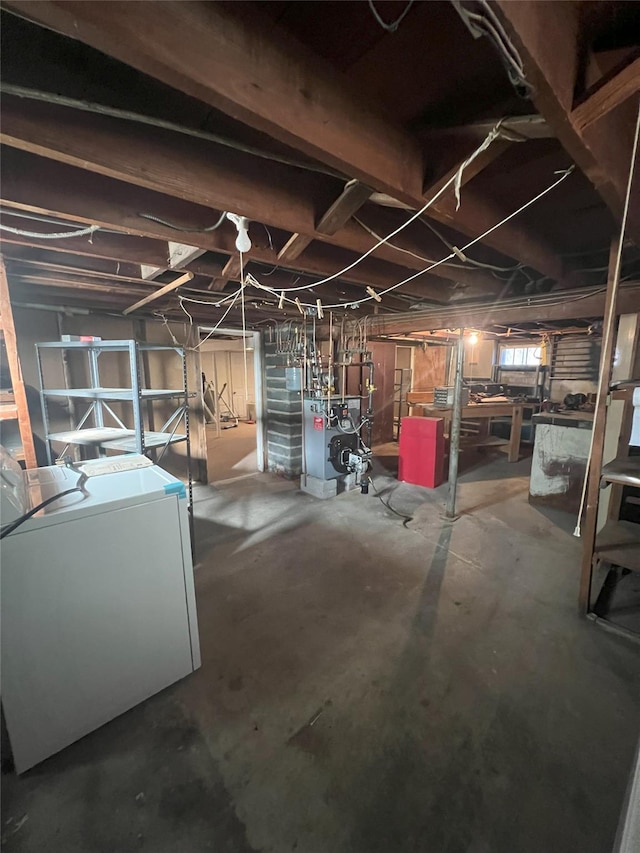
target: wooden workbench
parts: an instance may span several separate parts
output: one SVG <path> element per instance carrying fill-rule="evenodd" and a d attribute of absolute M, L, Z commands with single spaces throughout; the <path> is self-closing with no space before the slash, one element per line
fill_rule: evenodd
<path fill-rule="evenodd" d="M 471 446 L 508 445 L 508 462 L 518 462 L 523 416 L 524 403 L 471 403 L 462 407 L 461 414 L 462 420 L 476 420 L 481 422 L 481 427 L 478 439 L 470 442 Z M 444 428 L 445 434 L 450 434 L 450 428 L 453 412 L 451 408 L 441 408 L 430 405 L 412 403 L 416 408 L 420 408 L 424 417 L 444 418 L 445 422 Z M 489 436 L 489 429 L 491 418 L 506 417 L 511 418 L 511 428 L 509 440 L 503 440 Z"/>

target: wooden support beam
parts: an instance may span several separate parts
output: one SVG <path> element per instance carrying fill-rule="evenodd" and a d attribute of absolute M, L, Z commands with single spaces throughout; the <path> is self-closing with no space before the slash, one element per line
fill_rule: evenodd
<path fill-rule="evenodd" d="M 284 263 L 287 261 L 293 261 L 298 258 L 314 239 L 310 236 L 294 232 L 282 248 L 278 253 L 278 260 Z"/>
<path fill-rule="evenodd" d="M 55 274 L 70 277 L 71 281 L 78 278 L 85 280 L 91 280 L 96 279 L 96 284 L 101 280 L 108 280 L 112 282 L 120 282 L 124 284 L 149 284 L 149 281 L 141 277 L 107 272 L 96 271 L 89 268 L 85 269 L 47 263 L 26 261 L 22 262 L 11 262 L 9 257 L 5 255 L 8 271 L 17 275 L 28 276 L 34 281 L 41 277 L 48 278 Z"/>
<path fill-rule="evenodd" d="M 59 252 L 10 244 L 4 244 L 3 251 L 7 268 L 11 270 L 17 267 L 26 267 L 92 275 L 110 278 L 123 276 L 137 279 L 140 275 L 140 265 L 92 257 L 92 258 Z"/>
<path fill-rule="evenodd" d="M 83 223 L 91 222 L 109 228 L 120 229 L 133 236 L 95 232 L 91 244 L 88 238 L 75 238 L 58 241 L 37 241 L 6 234 L 6 240 L 16 244 L 37 246 L 42 249 L 136 261 L 164 268 L 168 266 L 166 240 L 175 239 L 176 232 L 156 222 L 139 217 L 138 212 L 147 212 L 177 224 L 207 226 L 217 219 L 218 211 L 135 186 L 6 146 L 3 150 L 0 195 L 3 206 L 38 214 L 50 215 Z M 251 225 L 249 231 L 253 244 L 247 260 L 291 269 L 296 272 L 323 277 L 347 266 L 355 257 L 352 253 L 365 251 L 376 241 L 352 221 L 334 236 L 315 243 L 294 262 L 279 264 L 275 252 L 265 245 L 266 235 L 262 227 Z M 407 257 L 412 269 L 421 269 L 422 263 L 387 246 L 385 251 L 363 261 L 340 279 L 363 286 L 386 287 L 407 276 L 407 268 L 401 265 Z M 404 293 L 427 298 L 447 299 L 452 287 L 442 278 L 466 283 L 465 271 L 457 272 L 442 266 L 437 276 L 426 274 L 417 282 L 402 289 Z M 181 232 L 180 239 L 203 248 L 230 255 L 235 252 L 236 228 L 225 223 L 214 232 Z M 468 284 L 492 288 L 496 281 L 486 274 L 469 271 Z M 29 220 L 18 220 L 20 228 L 39 230 L 41 226 Z M 220 277 L 219 265 L 211 269 L 210 277 Z M 198 259 L 189 268 L 200 268 L 202 259 Z M 153 139 L 149 137 L 149 151 L 153 146 Z M 201 274 L 209 274 L 203 267 Z"/>
<path fill-rule="evenodd" d="M 105 116 L 4 95 L 3 100 L 3 119 L 0 131 L 0 141 L 13 147 L 122 181 L 199 204 L 215 210 L 232 210 L 260 222 L 289 230 L 292 221 L 299 223 L 301 231 L 314 232 L 314 216 L 312 202 L 316 187 L 323 184 L 322 176 L 308 173 L 296 174 L 293 182 L 290 168 L 271 162 L 268 169 L 249 155 L 229 149 L 216 148 L 209 142 Z"/>
<path fill-rule="evenodd" d="M 321 218 L 316 226 L 316 231 L 322 234 L 331 236 L 335 234 L 368 199 L 372 192 L 369 188 L 357 181 L 351 181 L 345 187 L 342 193 L 330 206 Z M 313 238 L 305 234 L 294 233 L 278 254 L 278 261 L 295 260 L 307 247 Z"/>
<path fill-rule="evenodd" d="M 432 331 L 437 329 L 466 327 L 480 329 L 489 328 L 496 325 L 506 327 L 525 323 L 542 324 L 555 321 L 598 318 L 603 316 L 605 308 L 605 294 L 600 292 L 592 295 L 582 294 L 579 299 L 572 298 L 572 294 L 564 293 L 555 304 L 537 304 L 534 296 L 528 306 L 510 307 L 496 305 L 451 307 L 446 313 L 431 314 L 427 311 L 415 312 L 413 316 L 394 317 L 390 315 L 379 315 L 371 322 L 370 335 L 385 335 L 406 334 Z M 640 282 L 633 282 L 621 287 L 616 310 L 619 314 L 637 312 L 640 301 Z"/>
<path fill-rule="evenodd" d="M 2 205 L 37 213 L 54 215 L 84 223 L 90 222 L 134 234 L 174 241 L 177 232 L 137 214 L 144 212 L 178 224 L 206 227 L 218 218 L 220 207 L 215 210 L 168 195 L 172 190 L 172 163 L 154 160 L 154 137 L 149 135 L 144 146 L 134 155 L 135 146 L 129 151 L 131 171 L 150 169 L 157 178 L 157 192 L 99 174 L 10 147 L 3 147 L 1 193 Z M 333 254 L 328 247 L 336 246 L 336 256 L 346 257 L 344 250 L 360 253 L 366 251 L 375 241 L 354 223 L 349 223 L 332 237 L 321 235 L 323 246 L 313 245 L 293 263 L 279 262 L 275 252 L 266 245 L 266 234 L 261 226 L 251 225 L 249 231 L 253 243 L 250 258 L 272 266 L 279 265 L 314 275 L 324 276 L 341 268 L 339 263 L 328 263 Z M 390 247 L 381 247 L 375 256 L 356 266 L 343 278 L 362 285 L 386 286 L 406 277 L 405 257 L 413 269 L 421 269 L 421 263 L 399 253 Z M 197 231 L 180 233 L 180 239 L 192 245 L 229 255 L 235 252 L 236 228 L 225 222 L 219 229 L 204 233 Z M 424 276 L 424 282 L 430 282 L 441 293 L 443 286 L 440 276 L 456 281 L 459 277 L 443 266 L 438 277 Z M 286 231 L 296 231 L 300 224 L 293 209 L 286 208 Z M 75 148 L 80 166 L 82 152 L 72 139 L 65 140 L 62 132 L 56 145 Z M 254 186 L 256 204 L 265 205 L 259 194 L 267 191 L 258 180 Z M 237 200 L 231 195 L 221 207 L 231 209 Z M 87 238 L 74 238 L 63 243 L 85 245 Z M 102 232 L 95 232 L 94 244 L 104 244 Z M 261 210 L 267 218 L 257 220 L 272 225 L 268 209 Z M 28 136 L 34 140 L 38 137 L 37 122 Z M 99 135 L 91 138 L 98 147 L 104 144 Z M 164 267 L 169 263 L 165 260 L 147 263 Z M 313 215 L 310 199 L 305 199 L 311 220 Z M 485 281 L 488 287 L 493 283 L 487 275 Z M 89 150 L 84 165 L 89 167 Z M 211 168 L 215 159 L 209 154 Z M 352 255 L 342 266 L 354 259 Z M 481 272 L 476 280 L 483 281 Z"/>
<path fill-rule="evenodd" d="M 165 285 L 124 310 L 123 314 L 127 315 L 173 291 L 193 278 L 192 272 L 186 272 L 171 283 Z"/>
<path fill-rule="evenodd" d="M 216 107 L 291 146 L 343 171 L 344 175 L 420 209 L 423 203 L 424 164 L 418 141 L 367 107 L 368 98 L 349 92 L 345 80 L 273 28 L 259 26 L 260 11 L 253 10 L 249 24 L 220 3 L 148 2 L 143 4 L 9 1 L 7 7 L 94 47 Z M 189 151 L 181 156 L 167 152 L 166 131 L 155 130 L 141 155 L 142 168 L 121 162 L 126 174 L 118 176 L 111 170 L 124 145 L 131 152 L 143 131 L 131 123 L 117 131 L 113 144 L 104 137 L 102 147 L 110 157 L 96 163 L 84 155 L 91 150 L 86 137 L 78 139 L 78 145 L 54 153 L 49 132 L 32 137 L 29 149 L 125 180 L 179 195 L 213 207 L 234 210 L 220 199 L 234 200 L 235 212 L 299 235 L 314 236 L 313 194 L 307 186 L 327 182 L 328 178 L 296 170 L 292 185 L 291 168 L 272 162 L 266 170 L 249 155 L 227 149 L 217 157 L 223 170 L 213 181 L 210 167 L 212 145 L 182 136 L 179 147 Z M 465 235 L 476 237 L 482 231 L 466 208 L 457 213 L 455 227 Z M 487 244 L 513 258 L 511 235 L 500 230 L 487 237 Z M 552 277 L 551 268 L 544 253 L 539 257 L 515 258 Z M 155 156 L 160 145 L 164 168 L 170 163 L 169 174 L 158 184 Z M 7 95 L 4 99 L 6 140 L 24 148 L 7 122 Z M 37 123 L 50 129 L 51 120 L 44 117 Z M 234 181 L 241 184 L 234 192 L 228 186 Z M 79 136 L 72 126 L 69 136 Z M 93 122 L 103 117 L 92 115 Z"/>
<path fill-rule="evenodd" d="M 620 241 L 617 237 L 612 243 L 610 251 L 608 276 L 603 325 L 603 344 L 601 349 L 596 402 L 590 456 L 588 462 L 586 498 L 582 536 L 583 549 L 579 593 L 579 610 L 583 616 L 590 611 L 591 584 L 593 569 L 593 560 L 596 535 L 599 497 L 604 450 L 607 413 L 607 402 L 613 366 L 617 309 L 617 300 L 619 281 L 619 259 Z M 577 518 L 577 527 L 580 528 L 581 519 Z"/>
<path fill-rule="evenodd" d="M 51 288 L 82 292 L 91 296 L 95 293 L 102 293 L 120 296 L 128 300 L 137 296 L 145 296 L 149 294 L 149 287 L 143 287 L 130 284 L 123 284 L 114 282 L 110 283 L 103 281 L 99 282 L 89 279 L 67 279 L 63 277 L 47 276 L 34 276 L 27 274 L 12 274 L 12 284 L 21 286 L 26 284 L 47 289 Z"/>
<path fill-rule="evenodd" d="M 330 236 L 334 235 L 369 198 L 372 192 L 370 188 L 357 181 L 352 181 L 347 184 L 339 197 L 330 205 L 317 224 L 316 229 L 319 233 Z"/>
<path fill-rule="evenodd" d="M 100 165 L 118 145 L 113 126 L 107 121 L 108 135 L 96 135 L 91 116 L 88 121 L 69 110 L 55 109 L 57 131 L 47 150 L 52 159 L 36 156 L 17 148 L 36 145 L 42 150 L 42 135 L 38 129 L 38 115 L 31 113 L 30 105 L 17 104 L 23 118 L 22 130 L 15 129 L 14 142 L 19 147 L 5 147 L 2 158 L 3 178 L 0 187 L 3 204 L 41 213 L 56 213 L 65 217 L 123 229 L 133 233 L 175 239 L 175 231 L 138 215 L 145 212 L 178 224 L 198 223 L 199 228 L 215 221 L 219 211 L 237 203 L 236 195 L 216 199 L 219 206 L 212 212 L 201 203 L 210 194 L 204 182 L 213 180 L 218 171 L 214 157 L 208 154 L 207 166 L 210 176 L 198 173 L 198 187 L 191 187 L 185 175 L 185 187 L 193 203 L 169 197 L 175 183 L 175 167 L 164 158 L 155 158 L 156 138 L 150 134 L 145 137 L 145 144 L 138 148 L 134 145 L 122 152 L 128 165 L 112 163 L 109 171 L 123 180 L 113 181 L 99 173 Z M 280 264 L 314 274 L 328 274 L 338 267 L 321 269 L 312 262 L 318 253 L 315 245 L 293 260 L 277 259 L 274 252 L 259 243 L 265 239 L 262 228 L 253 228 L 251 257 L 272 265 Z M 332 236 L 312 230 L 313 236 L 323 243 L 359 253 L 366 252 L 376 241 L 353 221 L 349 221 Z M 180 235 L 181 241 L 230 255 L 235 251 L 235 227 L 225 224 L 211 233 L 188 232 Z M 489 273 L 476 270 L 457 270 L 444 266 L 438 270 L 438 277 L 476 287 L 484 286 L 489 294 L 496 283 Z M 375 251 L 375 258 L 393 263 L 399 273 L 394 281 L 407 277 L 401 267 L 420 269 L 425 265 L 420 259 L 398 251 L 388 244 Z M 268 212 L 263 195 L 270 191 L 257 179 L 253 186 L 255 210 L 259 221 L 272 225 Z M 345 279 L 376 287 L 380 282 L 371 280 L 368 261 L 354 268 Z M 422 256 L 433 241 L 407 239 L 406 232 L 396 241 Z M 301 233 L 295 209 L 289 208 L 280 212 L 276 228 L 286 215 L 286 230 Z M 152 174 L 155 191 L 125 183 L 141 172 Z M 65 115 L 84 139 L 90 137 L 91 143 L 84 152 L 75 135 L 69 136 Z M 97 171 L 92 173 L 59 161 L 68 159 L 70 150 L 74 151 L 74 163 Z M 348 193 L 348 203 L 352 205 L 355 198 L 361 198 L 364 191 L 359 188 Z M 1 129 L 6 133 L 12 123 L 5 109 Z M 303 201 L 310 220 L 313 216 L 311 198 Z M 328 222 L 335 222 L 334 211 L 329 210 Z M 498 221 L 485 215 L 481 223 Z M 16 139 L 18 132 L 27 138 L 18 143 Z M 455 211 L 446 220 L 457 222 Z M 183 145 L 176 156 L 186 156 Z M 217 185 L 211 188 L 211 194 L 220 190 Z M 52 136 L 54 124 L 49 123 L 49 131 Z"/>
<path fill-rule="evenodd" d="M 116 234 L 100 231 L 94 232 L 90 241 L 88 236 L 51 240 L 17 235 L 1 231 L 2 244 L 7 247 L 7 255 L 11 254 L 10 246 L 31 247 L 35 249 L 87 257 L 113 260 L 168 268 L 167 244 L 160 240 L 132 236 L 125 234 Z M 12 219 L 12 223 L 21 228 L 36 231 L 33 220 Z"/>
<path fill-rule="evenodd" d="M 215 3 L 178 2 L 174 0 L 131 4 L 126 2 L 25 2 L 13 0 L 5 5 L 24 16 L 85 43 L 220 110 L 300 151 L 380 190 L 413 199 L 420 196 L 423 177 L 422 157 L 418 143 L 400 127 L 369 106 L 369 100 L 350 90 L 349 82 L 283 31 L 278 32 L 256 7 L 250 16 L 237 15 L 231 6 Z"/>
<path fill-rule="evenodd" d="M 522 59 L 526 77 L 532 88 L 532 99 L 538 110 L 554 130 L 564 148 L 593 184 L 599 194 L 617 218 L 621 218 L 633 132 L 633 124 L 629 116 L 615 109 L 603 119 L 583 127 L 578 112 L 578 122 L 574 121 L 573 108 L 574 94 L 582 47 L 580 43 L 580 4 L 564 2 L 551 3 L 534 0 L 525 3 L 508 0 L 494 0 L 493 4 Z M 628 225 L 630 237 L 640 240 L 640 205 L 637 201 L 630 209 Z"/>

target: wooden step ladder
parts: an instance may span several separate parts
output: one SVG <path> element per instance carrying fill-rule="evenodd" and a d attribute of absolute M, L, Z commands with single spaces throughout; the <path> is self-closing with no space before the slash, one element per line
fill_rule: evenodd
<path fill-rule="evenodd" d="M 3 345 L 2 359 L 6 358 L 9 369 L 13 394 L 13 402 L 0 402 L 0 420 L 4 421 L 9 420 L 17 421 L 21 443 L 21 448 L 11 452 L 19 461 L 23 461 L 27 469 L 37 468 L 37 462 L 25 388 L 18 354 L 17 343 L 4 259 L 0 254 L 0 339 Z"/>

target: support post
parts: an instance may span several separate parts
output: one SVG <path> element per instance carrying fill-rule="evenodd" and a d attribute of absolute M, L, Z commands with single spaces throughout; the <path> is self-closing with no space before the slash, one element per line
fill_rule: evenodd
<path fill-rule="evenodd" d="M 612 241 L 609 258 L 609 267 L 605 311 L 603 322 L 603 336 L 599 372 L 599 377 L 594 416 L 590 453 L 587 469 L 586 498 L 584 520 L 584 529 L 582 530 L 583 550 L 579 591 L 579 612 L 586 616 L 590 610 L 593 569 L 593 558 L 596 539 L 598 508 L 601 473 L 603 461 L 607 410 L 607 401 L 611 379 L 616 319 L 616 302 L 619 279 L 622 245 L 621 239 L 617 238 Z M 580 529 L 581 519 L 578 518 L 576 529 Z"/>
<path fill-rule="evenodd" d="M 445 516 L 449 519 L 454 519 L 456 516 L 455 512 L 458 470 L 461 423 L 461 404 L 464 356 L 464 329 L 460 328 L 456 354 L 456 365 L 454 391 L 454 403 L 451 423 L 449 457 L 449 486 Z"/>

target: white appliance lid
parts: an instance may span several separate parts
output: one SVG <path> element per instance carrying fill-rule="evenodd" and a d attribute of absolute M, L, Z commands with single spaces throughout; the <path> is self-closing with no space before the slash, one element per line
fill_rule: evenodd
<path fill-rule="evenodd" d="M 19 535 L 35 528 L 142 503 L 162 499 L 170 495 L 176 495 L 180 498 L 186 498 L 185 485 L 177 478 L 155 465 L 89 477 L 85 482 L 86 496 L 78 491 L 53 502 L 19 527 L 12 536 Z M 35 506 L 53 495 L 74 487 L 78 481 L 78 473 L 70 468 L 56 466 L 26 471 L 27 485 L 31 507 Z"/>

